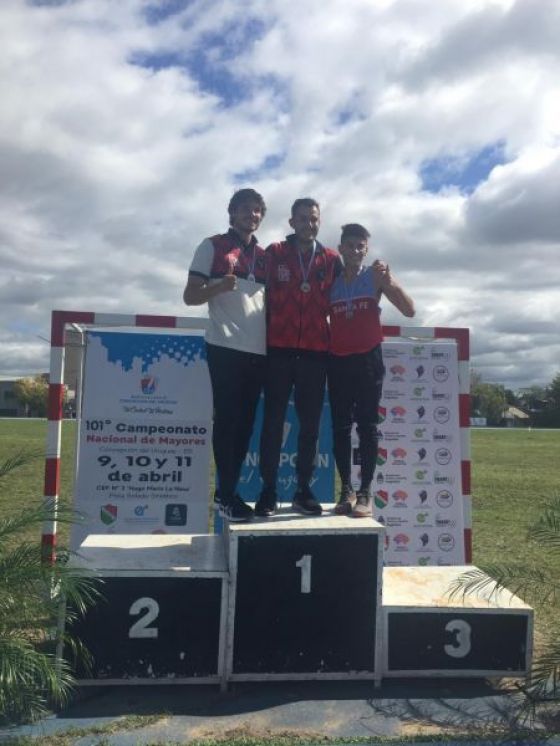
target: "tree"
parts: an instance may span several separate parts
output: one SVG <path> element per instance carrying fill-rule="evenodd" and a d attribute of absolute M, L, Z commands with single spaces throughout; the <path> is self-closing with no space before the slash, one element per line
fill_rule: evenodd
<path fill-rule="evenodd" d="M 554 409 L 560 409 L 560 372 L 554 378 L 549 386 L 548 386 L 546 391 L 548 400 Z"/>
<path fill-rule="evenodd" d="M 40 543 L 20 540 L 19 533 L 54 517 L 55 510 L 41 506 L 26 509 L 7 518 L 0 519 L 0 723 L 11 723 L 31 720 L 45 713 L 49 702 L 60 704 L 66 701 L 70 693 L 73 681 L 70 665 L 56 655 L 63 642 L 71 647 L 76 654 L 84 656 L 86 652 L 59 627 L 61 609 L 65 609 L 65 618 L 67 623 L 96 599 L 98 595 L 94 579 L 60 561 L 48 566 L 42 560 Z M 30 460 L 33 455 L 20 453 L 0 464 L 0 478 Z M 73 520 L 72 512 L 62 509 L 55 512 L 58 521 Z"/>
<path fill-rule="evenodd" d="M 473 416 L 486 417 L 488 425 L 499 425 L 502 421 L 506 404 L 506 394 L 503 385 L 484 383 L 480 375 L 476 373 L 471 376 L 471 411 Z"/>
<path fill-rule="evenodd" d="M 14 385 L 13 391 L 16 398 L 26 409 L 26 414 L 41 417 L 45 417 L 47 410 L 47 403 L 49 384 L 47 374 L 40 374 L 33 377 L 22 378 L 17 380 Z"/>

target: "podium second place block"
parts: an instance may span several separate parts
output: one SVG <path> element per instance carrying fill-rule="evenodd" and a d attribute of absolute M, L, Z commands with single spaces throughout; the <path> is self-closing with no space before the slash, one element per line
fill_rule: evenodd
<path fill-rule="evenodd" d="M 102 596 L 98 603 L 72 625 L 70 632 L 82 641 L 93 657 L 93 666 L 90 672 L 80 663 L 76 674 L 81 683 L 218 683 L 223 681 L 225 631 L 227 596 L 227 570 L 221 537 L 204 535 L 91 535 L 80 547 L 78 564 L 96 573 L 103 581 L 99 587 Z"/>

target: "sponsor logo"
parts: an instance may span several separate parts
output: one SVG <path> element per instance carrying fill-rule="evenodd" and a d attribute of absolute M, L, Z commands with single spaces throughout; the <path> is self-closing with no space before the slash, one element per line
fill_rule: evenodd
<path fill-rule="evenodd" d="M 386 521 L 384 516 L 382 515 L 380 515 L 376 517 L 376 519 L 380 524 L 385 525 L 386 525 Z"/>
<path fill-rule="evenodd" d="M 427 398 L 426 395 L 426 386 L 415 386 L 413 389 L 411 398 L 414 400 L 423 399 Z"/>
<path fill-rule="evenodd" d="M 421 504 L 423 504 L 427 501 L 428 497 L 428 494 L 426 490 L 420 490 L 418 494 L 419 499 Z"/>
<path fill-rule="evenodd" d="M 158 380 L 155 376 L 143 376 L 140 381 L 142 393 L 148 395 L 155 393 L 157 388 Z"/>
<path fill-rule="evenodd" d="M 422 556 L 424 557 L 419 557 L 417 561 L 418 566 L 426 566 L 430 564 L 431 559 L 428 555 L 428 557 Z"/>
<path fill-rule="evenodd" d="M 436 365 L 433 369 L 433 377 L 435 381 L 440 382 L 444 382 L 448 380 L 449 376 L 449 372 L 448 368 L 444 365 Z"/>
<path fill-rule="evenodd" d="M 425 434 L 427 429 L 426 427 L 416 427 L 414 431 L 414 438 L 417 439 L 421 440 L 425 438 Z"/>
<path fill-rule="evenodd" d="M 450 412 L 448 408 L 444 406 L 439 406 L 434 409 L 434 420 L 439 424 L 443 424 L 448 422 L 450 418 Z"/>
<path fill-rule="evenodd" d="M 385 475 L 385 484 L 400 484 L 407 481 L 405 476 L 398 474 L 389 473 Z"/>
<path fill-rule="evenodd" d="M 418 419 L 422 420 L 425 416 L 426 412 L 426 410 L 424 406 L 419 406 L 416 410 L 416 412 Z"/>
<path fill-rule="evenodd" d="M 288 266 L 284 264 L 280 264 L 277 271 L 278 281 L 283 282 L 290 282 L 290 270 Z"/>
<path fill-rule="evenodd" d="M 452 476 L 441 473 L 436 471 L 434 474 L 434 483 L 438 485 L 453 485 L 456 479 Z"/>
<path fill-rule="evenodd" d="M 397 516 L 388 516 L 386 522 L 386 526 L 394 528 L 401 528 L 408 524 L 408 519 Z"/>
<path fill-rule="evenodd" d="M 428 471 L 425 469 L 417 469 L 414 474 L 416 480 L 422 481 L 426 479 Z"/>
<path fill-rule="evenodd" d="M 441 351 L 433 349 L 432 348 L 431 355 L 432 360 L 437 360 L 441 361 L 445 360 L 449 360 L 450 356 L 449 352 Z"/>
<path fill-rule="evenodd" d="M 432 436 L 433 441 L 438 442 L 446 442 L 450 443 L 454 440 L 451 434 L 434 429 Z"/>
<path fill-rule="evenodd" d="M 432 400 L 437 401 L 449 401 L 451 397 L 449 392 L 442 392 L 435 389 L 432 389 Z"/>
<path fill-rule="evenodd" d="M 404 504 L 407 500 L 408 498 L 408 494 L 406 491 L 402 490 L 397 490 L 392 493 L 392 497 L 395 502 L 400 504 Z"/>
<path fill-rule="evenodd" d="M 439 534 L 438 540 L 438 544 L 439 548 L 443 551 L 450 551 L 454 548 L 455 544 L 455 540 L 453 536 L 449 533 Z"/>
<path fill-rule="evenodd" d="M 421 512 L 416 515 L 416 519 L 419 524 L 423 524 L 425 523 L 427 519 L 429 514 L 426 512 Z"/>
<path fill-rule="evenodd" d="M 436 495 L 436 501 L 439 506 L 443 508 L 449 508 L 453 503 L 453 497 L 452 493 L 448 490 L 440 490 Z"/>
<path fill-rule="evenodd" d="M 388 493 L 384 490 L 378 490 L 374 496 L 374 503 L 377 508 L 383 509 L 387 506 L 388 502 Z"/>
<path fill-rule="evenodd" d="M 406 434 L 402 433 L 398 431 L 385 431 L 382 435 L 378 430 L 378 439 L 386 441 L 397 441 L 402 440 L 406 438 Z"/>
<path fill-rule="evenodd" d="M 441 517 L 438 513 L 435 518 L 435 523 L 436 527 L 441 528 L 452 528 L 456 527 L 456 521 L 451 519 Z"/>
<path fill-rule="evenodd" d="M 425 371 L 425 367 L 422 365 L 418 365 L 415 370 L 416 374 L 418 380 L 421 380 L 423 378 Z"/>
<path fill-rule="evenodd" d="M 427 450 L 423 447 L 417 450 L 418 460 L 422 461 L 426 458 L 427 454 Z"/>
<path fill-rule="evenodd" d="M 411 355 L 417 357 L 424 355 L 425 346 L 423 345 L 416 345 L 412 347 Z"/>
<path fill-rule="evenodd" d="M 382 472 L 378 472 L 376 476 L 376 480 L 378 484 L 383 484 L 384 482 L 384 476 Z"/>
<path fill-rule="evenodd" d="M 410 538 L 407 534 L 403 533 L 397 533 L 393 538 L 393 542 L 398 546 L 406 546 L 410 542 Z"/>
<path fill-rule="evenodd" d="M 419 536 L 419 540 L 421 544 L 422 548 L 428 546 L 429 542 L 429 535 L 426 533 L 424 533 Z"/>
<path fill-rule="evenodd" d="M 450 463 L 452 459 L 452 455 L 451 450 L 445 447 L 441 447 L 436 450 L 435 454 L 435 458 L 436 462 L 440 465 L 446 465 Z"/>
<path fill-rule="evenodd" d="M 100 518 L 103 524 L 107 525 L 111 525 L 116 521 L 118 513 L 118 506 L 111 504 L 107 504 L 101 507 L 100 512 Z"/>
<path fill-rule="evenodd" d="M 385 464 L 387 459 L 387 449 L 383 448 L 379 447 L 381 448 L 378 448 L 377 459 L 377 466 L 381 466 Z"/>
<path fill-rule="evenodd" d="M 386 407 L 380 406 L 378 408 L 378 419 L 379 423 L 381 423 L 385 421 L 386 417 Z"/>
<path fill-rule="evenodd" d="M 399 405 L 398 405 L 391 408 L 390 412 L 393 418 L 395 419 L 399 418 L 403 418 L 406 414 L 406 410 L 403 406 Z"/>
<path fill-rule="evenodd" d="M 406 372 L 406 368 L 402 365 L 397 363 L 390 367 L 391 381 L 404 381 L 404 376 Z"/>
<path fill-rule="evenodd" d="M 388 388 L 383 390 L 383 396 L 385 400 L 400 399 L 404 396 L 404 392 L 398 389 L 390 389 Z"/>
<path fill-rule="evenodd" d="M 167 504 L 165 507 L 165 525 L 170 526 L 185 526 L 187 523 L 187 505 L 183 504 Z"/>
<path fill-rule="evenodd" d="M 134 514 L 138 517 L 143 517 L 148 509 L 149 505 L 136 505 L 134 509 Z"/>
<path fill-rule="evenodd" d="M 393 464 L 405 464 L 406 462 L 407 451 L 403 447 L 398 447 L 391 450 L 391 455 L 393 459 Z"/>

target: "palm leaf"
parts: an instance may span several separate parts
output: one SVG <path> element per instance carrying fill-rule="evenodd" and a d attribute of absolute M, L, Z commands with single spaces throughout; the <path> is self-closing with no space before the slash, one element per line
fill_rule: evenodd
<path fill-rule="evenodd" d="M 17 468 L 26 464 L 42 455 L 41 452 L 36 450 L 32 451 L 25 451 L 21 450 L 4 460 L 0 465 L 0 478 L 4 477 Z"/>
<path fill-rule="evenodd" d="M 490 600 L 506 592 L 511 597 L 518 596 L 528 602 L 536 605 L 554 603 L 560 596 L 560 582 L 545 569 L 516 565 L 491 564 L 474 568 L 463 573 L 451 583 L 448 594 L 450 598 L 465 597 L 472 594 L 483 595 Z"/>
<path fill-rule="evenodd" d="M 555 551 L 560 551 L 560 499 L 556 499 L 551 505 L 546 508 L 537 521 L 528 531 L 528 537 L 545 545 Z"/>

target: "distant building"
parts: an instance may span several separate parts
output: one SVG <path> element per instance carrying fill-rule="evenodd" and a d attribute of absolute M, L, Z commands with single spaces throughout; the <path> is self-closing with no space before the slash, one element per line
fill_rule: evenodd
<path fill-rule="evenodd" d="M 18 401 L 14 392 L 14 385 L 17 379 L 13 378 L 0 378 L 0 416 L 5 417 L 24 417 L 27 415 L 25 406 Z"/>

